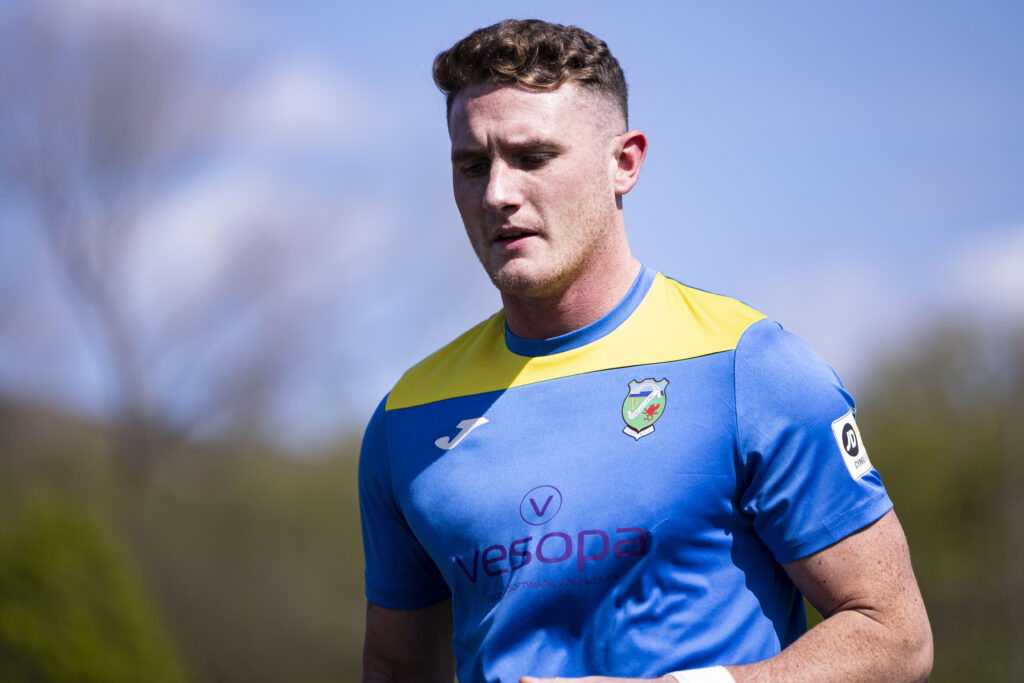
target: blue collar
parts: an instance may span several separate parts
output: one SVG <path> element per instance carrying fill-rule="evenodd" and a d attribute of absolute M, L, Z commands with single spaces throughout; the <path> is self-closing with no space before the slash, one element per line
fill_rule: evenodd
<path fill-rule="evenodd" d="M 508 349 L 517 355 L 533 357 L 550 355 L 575 349 L 593 342 L 611 332 L 624 322 L 638 307 L 655 279 L 656 271 L 644 265 L 628 292 L 616 306 L 601 318 L 586 326 L 563 335 L 547 339 L 535 340 L 518 337 L 510 331 L 506 321 L 505 330 L 505 338 Z"/>

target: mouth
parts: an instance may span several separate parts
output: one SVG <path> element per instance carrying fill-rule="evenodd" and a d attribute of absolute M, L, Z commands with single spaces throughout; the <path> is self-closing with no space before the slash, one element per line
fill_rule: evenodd
<path fill-rule="evenodd" d="M 526 228 L 508 227 L 499 230 L 494 238 L 494 242 L 500 244 L 508 244 L 523 240 L 538 234 L 537 232 Z"/>

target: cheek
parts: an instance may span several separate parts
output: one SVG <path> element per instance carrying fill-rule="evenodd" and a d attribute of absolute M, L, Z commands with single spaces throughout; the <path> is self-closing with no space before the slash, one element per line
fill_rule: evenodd
<path fill-rule="evenodd" d="M 558 212 L 564 212 L 574 203 L 575 197 L 580 194 L 579 176 L 569 173 L 556 174 L 552 173 L 539 178 L 524 188 L 524 196 L 526 200 L 535 210 L 543 213 Z"/>
<path fill-rule="evenodd" d="M 574 198 L 584 202 L 592 202 L 595 195 L 613 192 L 612 180 L 607 165 L 602 158 L 596 155 L 592 155 L 581 159 L 544 183 L 539 189 L 549 196 L 560 197 L 568 203 L 573 203 Z"/>
<path fill-rule="evenodd" d="M 453 194 L 456 205 L 461 215 L 465 217 L 472 214 L 482 208 L 481 199 L 470 185 L 466 183 L 455 182 L 453 185 Z"/>

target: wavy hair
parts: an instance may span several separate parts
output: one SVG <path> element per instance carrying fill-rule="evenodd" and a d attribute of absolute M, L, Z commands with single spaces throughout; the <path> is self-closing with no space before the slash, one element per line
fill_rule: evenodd
<path fill-rule="evenodd" d="M 536 90 L 552 90 L 569 81 L 608 97 L 619 106 L 624 120 L 628 121 L 627 86 L 621 67 L 604 42 L 583 29 L 534 19 L 526 20 L 507 19 L 491 26 L 476 30 L 436 57 L 433 66 L 433 77 L 437 86 L 446 96 L 448 114 L 456 95 L 465 87 L 479 83 L 493 83 L 499 85 L 513 85 Z"/>

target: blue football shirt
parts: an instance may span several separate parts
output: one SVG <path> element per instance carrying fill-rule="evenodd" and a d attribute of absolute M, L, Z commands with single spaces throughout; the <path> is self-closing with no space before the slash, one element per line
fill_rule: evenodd
<path fill-rule="evenodd" d="M 852 400 L 833 371 L 801 341 L 741 302 L 684 286 L 645 267 L 627 296 L 601 320 L 567 335 L 539 342 L 510 334 L 499 312 L 408 371 L 379 406 L 367 429 L 361 453 L 359 484 L 369 600 L 384 607 L 414 610 L 451 597 L 459 681 L 516 682 L 522 675 L 557 676 L 609 675 L 650 677 L 685 668 L 759 661 L 777 653 L 806 630 L 802 599 L 780 565 L 822 549 L 881 517 L 892 505 L 859 437 Z"/>

